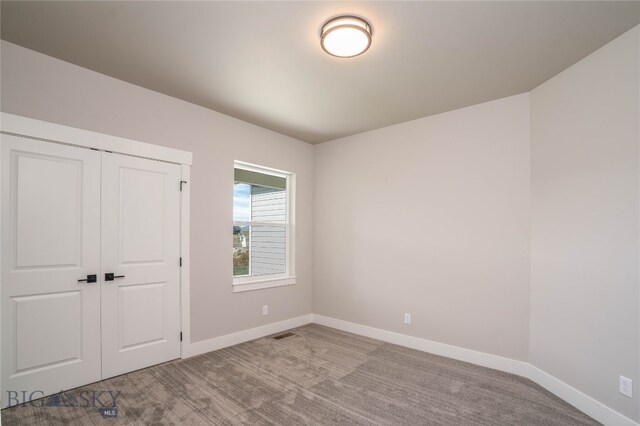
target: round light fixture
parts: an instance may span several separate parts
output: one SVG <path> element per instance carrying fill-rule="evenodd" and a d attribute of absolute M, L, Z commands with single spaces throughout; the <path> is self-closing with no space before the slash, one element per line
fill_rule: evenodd
<path fill-rule="evenodd" d="M 372 38 L 372 29 L 370 24 L 364 19 L 354 16 L 345 16 L 334 17 L 323 25 L 321 31 L 321 45 L 324 51 L 333 56 L 344 58 L 349 58 L 357 56 L 365 52 L 370 47 Z"/>

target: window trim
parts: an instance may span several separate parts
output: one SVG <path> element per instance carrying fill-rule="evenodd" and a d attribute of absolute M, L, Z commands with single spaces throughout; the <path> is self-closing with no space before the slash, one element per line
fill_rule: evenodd
<path fill-rule="evenodd" d="M 285 227 L 286 236 L 285 261 L 286 261 L 285 272 L 281 274 L 273 274 L 257 276 L 241 276 L 237 277 L 233 276 L 233 292 L 236 293 L 276 287 L 292 285 L 296 283 L 295 266 L 295 174 L 293 173 L 236 160 L 234 163 L 234 169 L 240 169 L 285 178 L 286 180 L 286 201 L 287 207 L 285 224 L 279 224 L 275 223 L 270 225 Z M 238 221 L 233 221 L 233 225 L 240 224 L 248 224 L 254 222 Z"/>

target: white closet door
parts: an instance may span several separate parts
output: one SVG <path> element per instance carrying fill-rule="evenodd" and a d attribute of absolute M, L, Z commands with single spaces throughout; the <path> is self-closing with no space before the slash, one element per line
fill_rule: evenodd
<path fill-rule="evenodd" d="M 101 380 L 100 351 L 100 276 L 95 283 L 78 281 L 100 273 L 100 152 L 2 134 L 1 160 L 2 207 L 1 240 L 2 259 L 1 268 L 2 289 L 1 300 L 2 406 L 13 405 L 25 396 L 35 398 Z"/>
<path fill-rule="evenodd" d="M 116 277 L 111 281 L 106 278 L 102 286 L 102 327 L 103 379 L 180 357 L 179 224 L 179 199 L 180 166 L 172 164 L 104 152 L 102 163 L 102 274 L 112 274 Z"/>

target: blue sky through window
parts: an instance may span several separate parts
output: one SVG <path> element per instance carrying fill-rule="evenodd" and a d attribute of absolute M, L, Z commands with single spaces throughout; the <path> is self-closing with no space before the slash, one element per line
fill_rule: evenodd
<path fill-rule="evenodd" d="M 234 221 L 250 221 L 251 217 L 250 200 L 250 193 L 251 189 L 249 184 L 242 183 L 238 183 L 234 185 L 234 196 L 233 217 Z"/>

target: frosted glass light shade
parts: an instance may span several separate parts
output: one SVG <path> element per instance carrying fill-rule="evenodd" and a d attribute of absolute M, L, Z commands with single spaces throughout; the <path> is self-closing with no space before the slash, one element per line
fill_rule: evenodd
<path fill-rule="evenodd" d="M 372 30 L 368 22 L 361 18 L 350 16 L 340 16 L 330 20 L 323 25 L 321 32 L 321 45 L 324 51 L 333 56 L 344 58 L 348 58 L 360 55 L 366 51 L 371 45 Z"/>

